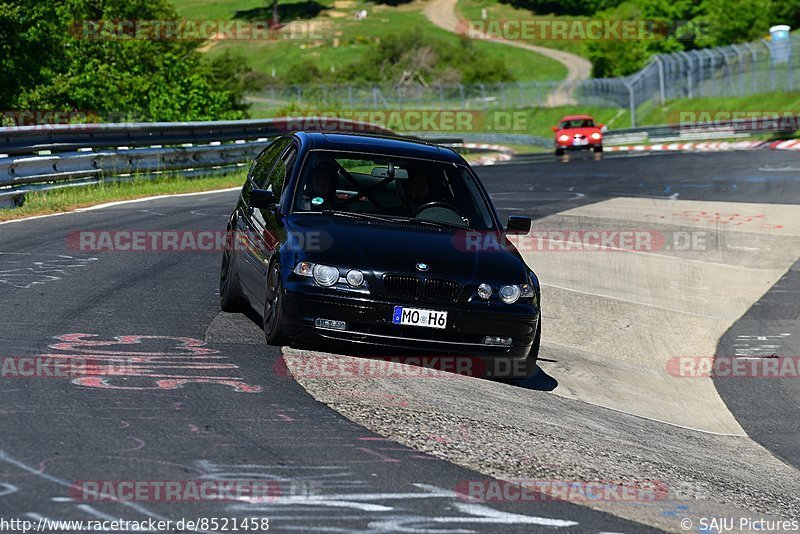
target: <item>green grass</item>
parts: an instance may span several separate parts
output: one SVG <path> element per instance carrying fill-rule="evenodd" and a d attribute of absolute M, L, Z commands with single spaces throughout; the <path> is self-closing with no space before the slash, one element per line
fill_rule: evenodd
<path fill-rule="evenodd" d="M 510 5 L 501 3 L 496 0 L 458 0 L 456 9 L 460 16 L 469 21 L 481 21 L 482 9 L 487 9 L 487 21 L 529 21 L 533 19 L 542 20 L 587 20 L 589 18 L 564 15 L 555 16 L 551 14 L 536 14 L 528 10 L 514 7 Z M 528 40 L 524 43 L 561 50 L 586 57 L 585 41 L 577 40 Z"/>
<path fill-rule="evenodd" d="M 772 112 L 780 113 L 785 112 L 796 113 L 800 105 L 800 92 L 778 92 L 740 97 L 682 99 L 670 101 L 664 106 L 656 105 L 649 103 L 642 106 L 637 110 L 637 122 L 642 125 L 649 124 L 660 124 L 679 121 L 680 112 L 691 112 L 697 114 L 701 112 L 737 112 L 755 111 L 767 113 Z"/>
<path fill-rule="evenodd" d="M 207 48 L 209 54 L 218 54 L 227 48 L 241 52 L 253 69 L 269 77 L 274 73 L 279 78 L 298 66 L 304 60 L 313 60 L 321 69 L 340 68 L 356 60 L 388 32 L 399 32 L 423 27 L 427 35 L 455 43 L 460 38 L 429 23 L 422 12 L 425 3 L 418 1 L 395 7 L 355 0 L 345 8 L 335 8 L 333 0 L 318 0 L 326 8 L 314 20 L 329 24 L 328 38 L 316 42 L 301 40 L 241 40 L 219 41 Z M 566 68 L 558 62 L 532 52 L 485 41 L 475 41 L 475 45 L 499 63 L 507 65 L 516 81 L 547 80 L 557 80 L 566 77 Z M 267 2 L 252 0 L 213 0 L 209 2 L 199 2 L 195 0 L 172 0 L 180 16 L 189 19 L 202 19 L 227 20 L 233 18 L 236 11 L 266 6 Z M 354 20 L 353 12 L 365 8 L 369 16 L 364 20 Z M 298 2 L 293 0 L 280 5 Z"/>
<path fill-rule="evenodd" d="M 23 206 L 13 209 L 0 209 L 0 221 L 4 221 L 39 215 L 71 211 L 80 208 L 109 202 L 154 196 L 207 191 L 240 186 L 244 183 L 244 171 L 226 174 L 194 178 L 186 178 L 174 175 L 167 175 L 152 179 L 135 179 L 130 181 L 106 183 L 82 187 L 71 187 L 36 193 L 28 195 Z"/>

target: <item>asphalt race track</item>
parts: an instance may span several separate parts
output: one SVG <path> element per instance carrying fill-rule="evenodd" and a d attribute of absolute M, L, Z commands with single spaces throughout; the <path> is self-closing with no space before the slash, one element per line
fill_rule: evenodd
<path fill-rule="evenodd" d="M 694 502 L 682 501 L 670 513 L 641 506 L 620 510 L 558 501 L 472 502 L 455 493 L 462 482 L 502 475 L 498 469 L 481 472 L 469 468 L 471 458 L 486 458 L 487 466 L 495 452 L 492 435 L 483 436 L 482 449 L 451 457 L 421 442 L 416 431 L 400 438 L 393 426 L 412 428 L 386 400 L 349 402 L 342 415 L 330 407 L 346 404 L 329 384 L 298 383 L 288 374 L 281 352 L 262 343 L 252 319 L 242 315 L 219 314 L 218 291 L 219 252 L 81 252 L 76 245 L 82 231 L 222 231 L 237 192 L 209 193 L 113 205 L 99 209 L 0 225 L 0 359 L 113 364 L 120 367 L 104 375 L 76 378 L 3 376 L 0 387 L 0 517 L 57 520 L 268 517 L 272 531 L 563 532 L 643 532 L 658 529 L 680 531 L 678 519 Z M 797 355 L 800 318 L 795 213 L 800 210 L 800 161 L 792 154 L 766 151 L 609 158 L 599 162 L 579 158 L 567 163 L 511 164 L 478 171 L 503 215 L 528 214 L 552 229 L 554 224 L 614 227 L 634 214 L 674 213 L 669 202 L 746 203 L 740 217 L 760 227 L 736 233 L 721 265 L 740 265 L 760 284 L 736 302 L 716 301 L 707 294 L 695 312 L 669 310 L 722 329 L 694 353 L 756 357 L 764 350 L 776 355 Z M 796 379 L 709 380 L 707 385 L 686 381 L 698 403 L 709 403 L 707 419 L 671 412 L 670 402 L 657 402 L 661 391 L 668 395 L 668 385 L 649 388 L 652 403 L 616 394 L 630 377 L 650 376 L 655 382 L 663 361 L 635 361 L 636 341 L 659 328 L 655 321 L 589 346 L 565 315 L 545 318 L 542 371 L 530 384 L 503 384 L 467 379 L 465 408 L 483 401 L 479 393 L 483 387 L 510 397 L 529 394 L 552 417 L 572 422 L 573 413 L 593 420 L 592 432 L 613 442 L 626 424 L 647 447 L 651 438 L 705 449 L 710 442 L 692 441 L 729 435 L 764 463 L 749 466 L 760 484 L 795 478 L 800 465 L 800 388 Z M 100 499 L 82 481 L 268 480 L 274 491 L 266 502 L 202 500 L 181 502 Z M 555 310 L 569 310 L 569 294 L 595 298 L 554 277 L 587 280 L 596 261 L 605 278 L 619 268 L 618 255 L 549 254 L 535 265 Z M 687 291 L 708 266 L 700 265 L 707 250 L 677 261 L 671 249 L 656 259 L 670 264 L 650 271 L 648 256 L 638 268 L 644 276 L 665 276 L 688 265 L 697 267 L 674 292 Z M 726 493 L 704 499 L 699 509 L 721 514 L 744 506 Z M 573 456 L 576 462 L 595 463 L 595 450 L 561 448 L 556 441 L 543 457 Z M 774 509 L 753 503 L 752 511 L 784 517 L 798 506 L 796 492 Z M 636 295 L 633 276 L 605 296 L 628 290 L 630 306 L 655 306 Z M 394 394 L 414 390 L 419 400 L 436 383 L 377 385 L 394 388 Z M 667 329 L 658 349 L 667 355 L 671 339 L 694 337 Z M 755 244 L 768 241 L 777 259 L 772 263 Z M 730 305 L 736 313 L 719 319 L 715 312 Z M 720 274 L 720 281 L 740 280 L 739 272 Z M 370 422 L 370 414 L 389 414 L 392 420 Z M 686 404 L 671 409 L 676 412 L 692 412 L 696 405 Z M 725 450 L 707 450 L 723 464 Z M 686 458 L 672 457 L 677 470 Z"/>

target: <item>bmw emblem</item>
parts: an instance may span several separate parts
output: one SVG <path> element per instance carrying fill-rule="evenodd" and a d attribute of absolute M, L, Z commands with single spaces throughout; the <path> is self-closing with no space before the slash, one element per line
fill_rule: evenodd
<path fill-rule="evenodd" d="M 416 265 L 417 270 L 422 271 L 427 271 L 429 268 L 428 264 L 427 264 L 423 262 L 418 262 Z"/>

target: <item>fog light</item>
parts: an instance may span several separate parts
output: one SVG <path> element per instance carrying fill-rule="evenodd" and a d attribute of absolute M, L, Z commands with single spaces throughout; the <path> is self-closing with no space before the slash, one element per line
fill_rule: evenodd
<path fill-rule="evenodd" d="M 486 336 L 483 340 L 483 344 L 487 345 L 502 346 L 510 346 L 512 342 L 512 338 L 506 337 L 490 336 Z"/>
<path fill-rule="evenodd" d="M 363 273 L 358 270 L 351 270 L 346 274 L 346 279 L 348 284 L 353 287 L 359 287 L 363 283 L 364 279 Z"/>
<path fill-rule="evenodd" d="M 489 299 L 492 293 L 492 288 L 489 284 L 483 283 L 479 285 L 477 292 L 479 296 L 484 299 Z"/>
<path fill-rule="evenodd" d="M 339 330 L 346 330 L 346 323 L 347 322 L 320 318 L 316 318 L 315 321 L 315 327 L 320 328 Z"/>

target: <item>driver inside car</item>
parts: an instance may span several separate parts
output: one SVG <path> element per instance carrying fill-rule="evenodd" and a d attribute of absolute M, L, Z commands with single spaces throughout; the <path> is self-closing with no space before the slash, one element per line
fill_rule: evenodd
<path fill-rule="evenodd" d="M 410 214 L 415 215 L 419 208 L 431 201 L 429 179 L 423 171 L 417 170 L 409 173 L 409 177 L 404 184 L 405 198 L 404 200 L 410 211 Z"/>
<path fill-rule="evenodd" d="M 312 169 L 310 178 L 307 181 L 304 192 L 301 199 L 301 209 L 314 211 L 326 209 L 332 209 L 333 202 L 335 198 L 338 175 L 336 167 L 331 162 L 316 162 Z"/>

